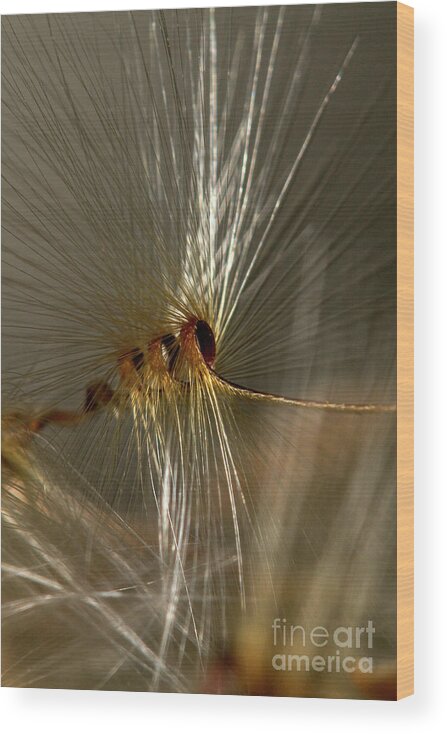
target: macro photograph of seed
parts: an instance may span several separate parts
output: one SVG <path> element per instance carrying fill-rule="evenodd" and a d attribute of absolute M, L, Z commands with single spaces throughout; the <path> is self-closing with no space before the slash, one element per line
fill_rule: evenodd
<path fill-rule="evenodd" d="M 17 15 L 2 17 L 2 678 L 3 686 L 305 697 L 392 699 L 398 698 L 398 133 L 398 3 L 366 3 Z"/>

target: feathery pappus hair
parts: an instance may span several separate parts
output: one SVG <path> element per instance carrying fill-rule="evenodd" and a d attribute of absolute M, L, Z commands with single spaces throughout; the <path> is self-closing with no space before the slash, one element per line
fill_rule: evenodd
<path fill-rule="evenodd" d="M 3 521 L 4 679 L 5 685 L 150 690 L 325 695 L 331 682 L 272 674 L 271 623 L 277 616 L 356 625 L 375 614 L 379 665 L 369 692 L 392 689 L 394 612 L 393 564 L 395 397 L 394 135 L 388 124 L 396 102 L 390 74 L 391 47 L 370 67 L 376 40 L 365 9 L 337 14 L 328 6 L 280 7 L 16 16 L 3 18 Z M 345 674 L 337 695 L 364 695 L 358 679 Z"/>

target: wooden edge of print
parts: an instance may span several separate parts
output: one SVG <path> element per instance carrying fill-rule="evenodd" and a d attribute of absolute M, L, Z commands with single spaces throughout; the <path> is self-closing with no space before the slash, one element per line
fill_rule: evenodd
<path fill-rule="evenodd" d="M 414 602 L 413 597 L 414 553 L 413 446 L 413 75 L 414 9 L 397 2 L 397 699 L 411 695 L 414 691 Z"/>

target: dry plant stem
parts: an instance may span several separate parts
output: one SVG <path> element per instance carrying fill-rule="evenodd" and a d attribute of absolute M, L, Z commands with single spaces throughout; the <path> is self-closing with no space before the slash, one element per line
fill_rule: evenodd
<path fill-rule="evenodd" d="M 256 400 L 285 404 L 301 408 L 353 413 L 391 413 L 396 412 L 396 404 L 382 404 L 368 403 L 362 404 L 340 403 L 325 401 L 308 400 L 297 398 L 293 398 L 255 390 L 241 386 L 225 379 L 215 373 L 213 373 L 217 379 L 221 384 L 234 390 L 236 394 Z"/>
<path fill-rule="evenodd" d="M 177 375 L 179 363 L 186 360 L 190 370 L 196 371 L 197 377 L 203 369 L 211 378 L 213 383 L 236 395 L 258 401 L 283 404 L 307 409 L 354 413 L 391 413 L 396 411 L 396 406 L 392 404 L 377 404 L 373 403 L 357 404 L 310 400 L 282 396 L 245 387 L 225 379 L 213 369 L 216 355 L 216 347 L 214 334 L 210 326 L 205 321 L 191 317 L 182 327 L 178 337 L 168 334 L 150 343 L 146 355 L 136 347 L 118 358 L 120 385 L 130 392 L 143 386 L 141 373 L 144 368 L 160 373 L 184 390 L 188 390 L 190 386 L 188 381 L 183 380 Z M 32 433 L 37 433 L 49 424 L 65 426 L 74 426 L 83 422 L 86 418 L 111 404 L 116 396 L 116 392 L 107 382 L 98 382 L 87 387 L 84 405 L 82 411 L 51 410 L 24 422 L 26 429 Z"/>

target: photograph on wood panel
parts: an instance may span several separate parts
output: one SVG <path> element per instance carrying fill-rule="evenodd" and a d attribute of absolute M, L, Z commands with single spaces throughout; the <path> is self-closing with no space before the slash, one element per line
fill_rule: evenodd
<path fill-rule="evenodd" d="M 3 686 L 347 698 L 396 699 L 396 2 L 3 16 L 2 22 L 3 194 L 2 625 Z"/>

